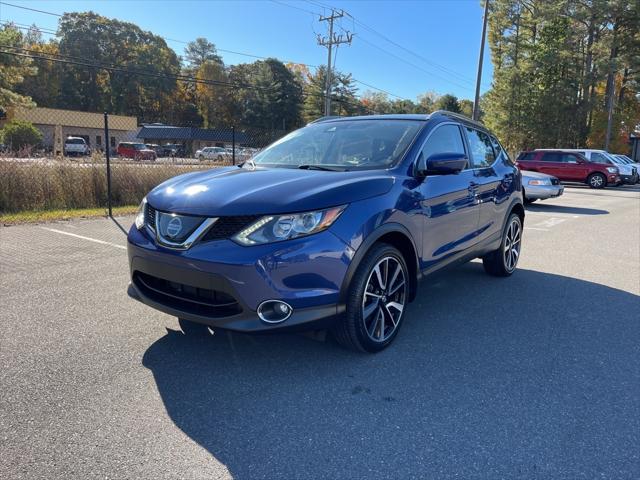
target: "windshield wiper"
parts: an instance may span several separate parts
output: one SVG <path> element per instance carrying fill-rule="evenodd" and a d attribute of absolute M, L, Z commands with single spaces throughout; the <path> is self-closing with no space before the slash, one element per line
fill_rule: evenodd
<path fill-rule="evenodd" d="M 329 171 L 345 171 L 346 169 L 342 167 L 335 167 L 327 166 L 316 164 L 303 164 L 298 166 L 298 169 L 316 170 Z"/>

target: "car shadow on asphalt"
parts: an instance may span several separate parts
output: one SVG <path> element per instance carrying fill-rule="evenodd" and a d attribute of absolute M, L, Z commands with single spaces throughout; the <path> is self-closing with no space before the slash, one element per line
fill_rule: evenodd
<path fill-rule="evenodd" d="M 601 209 L 567 206 L 556 205 L 548 203 L 538 203 L 534 204 L 529 204 L 525 206 L 525 210 L 534 212 L 555 213 L 582 215 L 604 215 L 609 214 L 609 211 Z"/>
<path fill-rule="evenodd" d="M 640 323 L 637 318 L 640 296 L 583 280 L 529 270 L 519 270 L 508 280 L 485 276 L 480 263 L 472 262 L 423 283 L 393 346 L 376 355 L 360 354 L 341 349 L 331 341 L 320 342 L 298 335 L 251 336 L 218 331 L 212 336 L 191 337 L 170 329 L 144 353 L 143 364 L 152 372 L 167 412 L 177 427 L 228 468 L 234 478 L 293 478 L 524 477 L 618 476 L 636 469 L 640 403 L 639 368 Z"/>

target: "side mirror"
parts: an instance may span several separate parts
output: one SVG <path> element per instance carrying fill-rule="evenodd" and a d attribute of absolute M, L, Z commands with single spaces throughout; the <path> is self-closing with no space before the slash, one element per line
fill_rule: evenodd
<path fill-rule="evenodd" d="M 446 152 L 444 153 L 437 153 L 432 155 L 425 160 L 421 153 L 419 160 L 417 173 L 421 176 L 432 175 L 441 175 L 456 174 L 465 169 L 468 163 L 468 159 L 465 154 L 459 153 Z"/>

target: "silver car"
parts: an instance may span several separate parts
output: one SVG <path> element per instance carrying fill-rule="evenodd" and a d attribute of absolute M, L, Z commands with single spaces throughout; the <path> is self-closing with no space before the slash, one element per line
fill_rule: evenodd
<path fill-rule="evenodd" d="M 523 193 L 525 202 L 530 203 L 535 201 L 558 197 L 562 195 L 564 190 L 564 186 L 560 182 L 558 178 L 545 174 L 537 172 L 521 170 L 522 177 Z"/>

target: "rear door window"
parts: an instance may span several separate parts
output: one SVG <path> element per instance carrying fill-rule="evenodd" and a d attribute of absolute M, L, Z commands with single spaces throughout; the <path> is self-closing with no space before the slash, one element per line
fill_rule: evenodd
<path fill-rule="evenodd" d="M 518 160 L 527 161 L 532 161 L 535 159 L 536 153 L 534 152 L 521 152 L 518 157 Z"/>
<path fill-rule="evenodd" d="M 494 150 L 495 154 L 498 159 L 502 161 L 506 161 L 513 164 L 513 163 L 507 152 L 502 147 L 498 140 L 493 136 L 490 137 Z"/>
<path fill-rule="evenodd" d="M 562 154 L 557 152 L 545 152 L 542 157 L 540 161 L 547 162 L 562 162 Z"/>
<path fill-rule="evenodd" d="M 561 155 L 561 160 L 564 163 L 578 164 L 578 159 L 575 154 L 568 153 L 566 153 Z"/>
<path fill-rule="evenodd" d="M 597 152 L 592 152 L 591 155 L 591 161 L 596 163 L 605 164 L 610 164 L 611 162 L 604 154 Z"/>
<path fill-rule="evenodd" d="M 494 163 L 496 156 L 489 136 L 485 133 L 469 127 L 466 127 L 467 135 L 469 142 L 471 154 L 471 163 L 473 168 L 483 168 L 491 166 Z"/>

